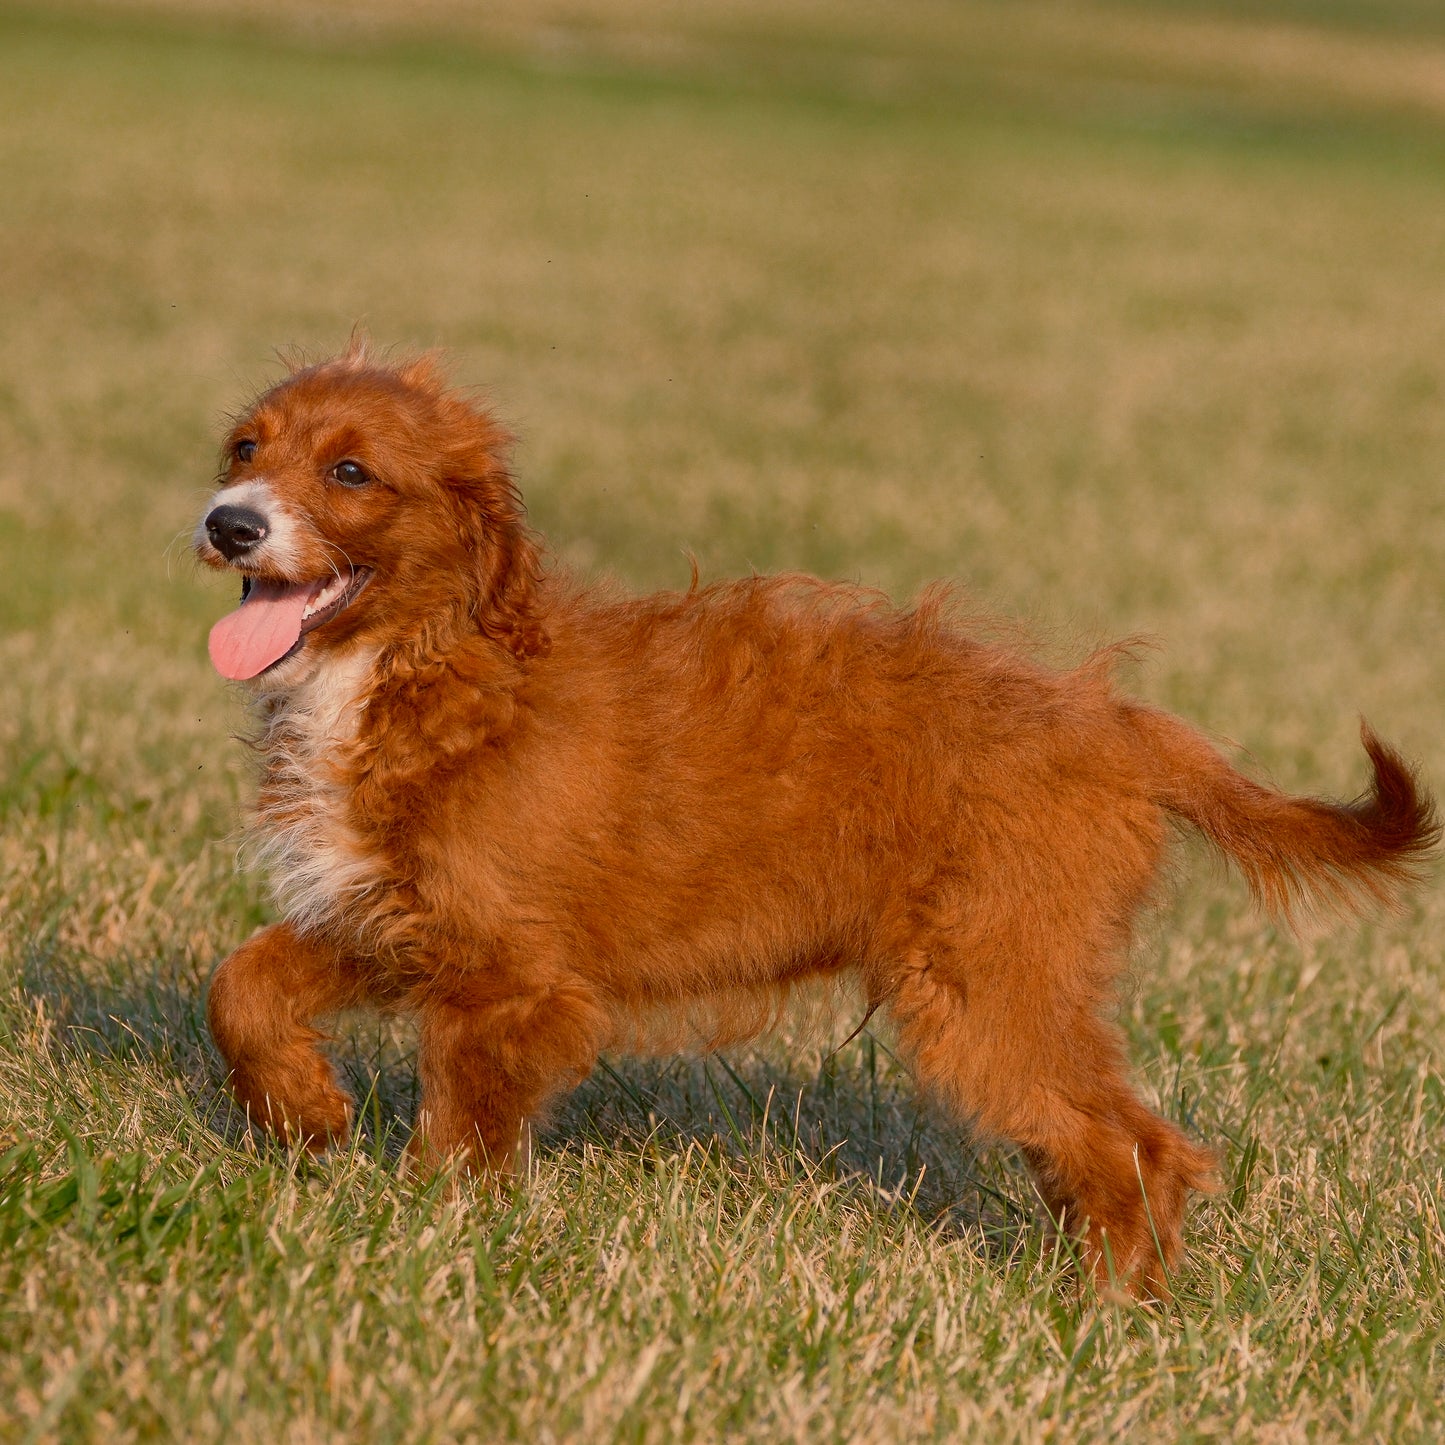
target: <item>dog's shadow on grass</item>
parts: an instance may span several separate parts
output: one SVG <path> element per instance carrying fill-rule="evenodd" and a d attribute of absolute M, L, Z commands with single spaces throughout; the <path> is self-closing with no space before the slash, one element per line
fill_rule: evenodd
<path fill-rule="evenodd" d="M 993 1151 L 980 1151 L 965 1133 L 918 1099 L 906 1070 L 891 1057 L 884 1042 L 868 1031 L 834 1055 L 805 1051 L 800 1060 L 779 1061 L 777 1048 L 661 1060 L 605 1058 L 593 1074 L 553 1111 L 537 1142 L 543 1151 L 625 1150 L 651 1158 L 681 1155 L 698 1148 L 777 1178 L 842 1185 L 874 1200 L 881 1210 L 907 1209 L 945 1237 L 967 1237 L 991 1254 L 1010 1255 L 1037 1225 L 1036 1212 L 1025 1175 Z"/>
<path fill-rule="evenodd" d="M 31 1002 L 42 1040 L 53 1046 L 94 1059 L 142 1059 L 192 1080 L 204 1070 L 210 1045 L 203 1018 L 205 967 L 181 952 L 143 959 L 118 954 L 101 963 L 39 938 L 22 954 L 19 983 L 21 994 Z"/>
<path fill-rule="evenodd" d="M 1038 1234 L 1040 1218 L 1025 1172 L 997 1150 L 980 1151 L 965 1133 L 917 1098 L 907 1071 L 890 1057 L 885 1043 L 867 1033 L 834 1056 L 804 1050 L 800 1059 L 782 1060 L 782 1046 L 662 1059 L 604 1056 L 590 1076 L 553 1106 L 533 1137 L 534 1159 L 543 1166 L 560 1157 L 576 1168 L 595 1168 L 599 1159 L 651 1173 L 692 1153 L 763 1187 L 840 1187 L 883 1212 L 905 1211 L 944 1238 L 966 1239 L 979 1252 L 1003 1265 Z M 336 1061 L 360 1105 L 360 1128 L 365 1146 L 382 1153 L 397 1148 L 409 1129 L 418 1103 L 414 1053 L 405 1027 L 370 1020 L 345 1038 Z"/>
<path fill-rule="evenodd" d="M 1038 1226 L 1038 1213 L 1026 1175 L 995 1150 L 980 1151 L 964 1132 L 918 1098 L 909 1075 L 881 1038 L 867 1030 L 833 1055 L 816 1047 L 789 1050 L 782 1042 L 710 1055 L 683 1054 L 665 1058 L 604 1056 L 587 1080 L 554 1104 L 534 1136 L 534 1157 L 589 1154 L 655 1161 L 697 1149 L 750 1170 L 759 1167 L 856 1189 L 887 1209 L 908 1208 L 943 1235 L 986 1239 L 989 1250 L 1011 1251 Z M 367 1146 L 379 1152 L 401 1146 L 419 1105 L 413 1030 L 405 1023 L 370 1016 L 341 1032 L 333 1057 L 359 1104 L 359 1128 Z"/>
<path fill-rule="evenodd" d="M 605 1057 L 587 1080 L 553 1107 L 536 1136 L 536 1155 L 626 1154 L 651 1161 L 699 1149 L 738 1166 L 853 1188 L 883 1209 L 907 1209 L 945 1236 L 967 1237 L 990 1253 L 1009 1254 L 1037 1223 L 1026 1176 L 993 1152 L 978 1152 L 965 1134 L 917 1099 L 907 1073 L 870 1029 L 833 1054 L 772 1044 L 758 1050 L 662 1059 Z M 232 1146 L 245 1143 L 249 1125 L 224 1088 L 225 1071 L 203 1024 L 205 970 L 183 954 L 144 962 L 120 959 L 100 972 L 47 950 L 25 961 L 20 984 L 43 1015 L 52 1048 L 121 1062 L 142 1061 L 180 1080 L 197 1119 Z M 399 1154 L 418 1105 L 414 1031 L 406 1022 L 367 1015 L 341 1021 L 330 1052 L 358 1103 L 358 1147 L 383 1158 Z"/>

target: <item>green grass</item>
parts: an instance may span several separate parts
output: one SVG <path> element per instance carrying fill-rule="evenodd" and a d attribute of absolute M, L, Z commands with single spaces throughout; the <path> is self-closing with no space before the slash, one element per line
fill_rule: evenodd
<path fill-rule="evenodd" d="M 359 318 L 384 342 L 445 346 L 517 428 L 523 488 L 562 560 L 645 587 L 681 583 L 691 548 L 708 575 L 796 566 L 910 592 L 932 575 L 960 577 L 987 608 L 1027 618 L 1059 657 L 1121 632 L 1165 639 L 1136 688 L 1239 742 L 1284 785 L 1341 794 L 1360 786 L 1359 712 L 1445 780 L 1445 488 L 1445 89 L 1433 9 L 1376 5 L 1244 5 L 710 4 L 419 5 L 407 25 L 376 11 L 212 1 L 0 14 L 0 820 L 0 1438 L 291 1440 L 1436 1440 L 1445 1429 L 1445 1031 L 1438 885 L 1403 918 L 1298 945 L 1247 913 L 1240 888 L 1186 850 L 1177 892 L 1141 942 L 1119 1010 L 1148 1096 L 1226 1153 L 1227 1191 L 1195 1209 L 1175 1304 L 1151 1312 L 1078 1297 L 1042 1237 L 1023 1172 L 917 1108 L 880 1035 L 783 1040 L 707 1061 L 609 1062 L 551 1121 L 515 1198 L 450 1200 L 398 1177 L 394 1156 L 414 1092 L 408 1032 L 362 1020 L 337 1045 L 368 1122 L 350 1155 L 313 1164 L 253 1143 L 228 1105 L 199 1009 L 211 965 L 268 914 L 262 881 L 235 871 L 236 828 L 250 783 L 232 700 L 206 664 L 205 629 L 231 597 L 185 557 L 223 415 L 275 374 L 272 347 L 336 348 Z"/>

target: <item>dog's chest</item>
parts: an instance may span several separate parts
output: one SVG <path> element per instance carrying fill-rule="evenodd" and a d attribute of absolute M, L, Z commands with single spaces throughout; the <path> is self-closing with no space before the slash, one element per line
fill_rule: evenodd
<path fill-rule="evenodd" d="M 256 860 L 269 871 L 273 897 L 286 919 L 302 933 L 336 922 L 379 884 L 383 860 L 355 824 L 351 811 L 351 791 L 358 735 L 372 659 L 358 653 L 326 664 L 314 677 L 275 703 L 262 741 L 267 765 L 252 831 Z"/>

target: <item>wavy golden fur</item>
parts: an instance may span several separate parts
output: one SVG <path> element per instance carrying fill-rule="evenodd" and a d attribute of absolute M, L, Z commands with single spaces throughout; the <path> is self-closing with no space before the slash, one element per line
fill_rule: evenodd
<path fill-rule="evenodd" d="M 294 371 L 239 418 L 227 441 L 221 494 L 253 504 L 261 520 L 224 555 L 214 511 L 197 536 L 201 559 L 281 589 L 336 574 L 351 600 L 252 680 L 265 768 L 252 833 L 274 873 L 281 918 L 222 962 L 210 987 L 209 1025 L 253 1119 L 316 1147 L 345 1138 L 353 1112 L 318 1044 L 317 1020 L 359 1004 L 412 1011 L 420 1021 L 421 1110 L 412 1152 L 426 1164 L 453 1158 L 506 1171 L 526 1119 L 587 1074 L 608 1047 L 717 1045 L 762 1027 L 794 984 L 850 974 L 890 1020 L 921 1088 L 986 1135 L 1016 1142 L 1056 1223 L 1078 1235 L 1091 1262 L 1157 1294 L 1179 1254 L 1187 1193 L 1211 1186 L 1216 1159 L 1135 1097 L 1109 1007 L 1138 913 L 1159 879 L 1173 820 L 1187 820 L 1237 863 L 1265 907 L 1391 901 L 1418 871 L 1438 835 L 1430 801 L 1400 758 L 1365 731 L 1375 782 L 1356 804 L 1295 799 L 1243 777 L 1186 723 L 1116 693 L 1106 655 L 1062 674 L 955 625 L 939 591 L 902 610 L 869 591 L 796 576 L 748 579 L 635 598 L 545 569 L 506 465 L 507 436 L 483 410 L 448 387 L 430 358 L 386 366 L 359 348 Z"/>

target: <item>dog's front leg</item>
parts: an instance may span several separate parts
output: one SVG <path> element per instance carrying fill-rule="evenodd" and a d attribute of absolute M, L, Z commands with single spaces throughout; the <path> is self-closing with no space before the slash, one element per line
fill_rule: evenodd
<path fill-rule="evenodd" d="M 221 963 L 212 978 L 206 1017 L 214 1040 L 230 1069 L 230 1088 L 251 1119 L 281 1136 L 316 1150 L 347 1139 L 353 1110 L 352 1101 L 338 1086 L 333 1067 L 316 1046 L 325 1037 L 311 1026 L 316 1019 L 361 1001 L 366 990 L 356 967 L 323 941 L 299 935 L 284 923 L 262 929 Z"/>
<path fill-rule="evenodd" d="M 422 1089 L 421 1110 L 409 1153 L 425 1170 L 437 1169 L 453 1159 L 469 1171 L 505 1176 L 514 1170 L 523 1133 L 531 1119 L 556 1095 L 577 1085 L 592 1070 L 608 1029 L 608 1015 L 591 991 L 579 983 L 498 999 L 457 992 L 431 1000 L 422 1008 L 419 1067 Z"/>

